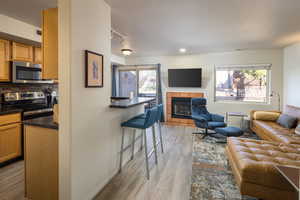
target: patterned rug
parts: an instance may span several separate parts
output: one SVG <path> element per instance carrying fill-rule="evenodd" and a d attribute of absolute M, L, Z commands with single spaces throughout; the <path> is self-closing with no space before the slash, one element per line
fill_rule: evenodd
<path fill-rule="evenodd" d="M 235 181 L 231 170 L 227 163 L 227 159 L 225 153 L 225 144 L 215 143 L 220 140 L 208 136 L 202 140 L 200 135 L 193 135 L 193 151 L 192 180 L 192 184 L 191 191 L 190 200 L 241 200 L 242 198 L 237 185 Z M 245 133 L 242 137 L 257 139 L 256 135 Z M 256 200 L 255 198 L 247 197 L 242 200 Z"/>

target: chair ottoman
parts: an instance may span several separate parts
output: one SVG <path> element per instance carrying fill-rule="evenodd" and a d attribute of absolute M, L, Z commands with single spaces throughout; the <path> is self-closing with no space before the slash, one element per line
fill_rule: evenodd
<path fill-rule="evenodd" d="M 223 135 L 221 136 L 232 137 L 238 137 L 242 135 L 243 135 L 243 131 L 239 128 L 237 127 L 227 126 L 229 127 L 220 128 L 216 128 L 215 131 L 217 134 Z"/>
<path fill-rule="evenodd" d="M 228 138 L 226 150 L 226 153 L 236 181 L 240 189 L 241 194 L 263 199 L 266 200 L 281 200 L 285 199 L 294 200 L 298 199 L 296 191 L 284 177 L 275 169 L 274 165 L 285 165 L 295 167 L 300 167 L 300 145 L 288 145 L 265 141 L 261 140 L 257 140 L 240 138 Z"/>

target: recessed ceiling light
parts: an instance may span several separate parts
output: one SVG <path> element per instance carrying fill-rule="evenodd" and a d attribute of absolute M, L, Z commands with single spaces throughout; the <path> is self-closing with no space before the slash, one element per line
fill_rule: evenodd
<path fill-rule="evenodd" d="M 179 51 L 181 53 L 185 53 L 187 50 L 184 48 L 180 48 Z"/>
<path fill-rule="evenodd" d="M 123 55 L 127 56 L 131 55 L 133 51 L 130 49 L 122 49 L 121 51 Z"/>

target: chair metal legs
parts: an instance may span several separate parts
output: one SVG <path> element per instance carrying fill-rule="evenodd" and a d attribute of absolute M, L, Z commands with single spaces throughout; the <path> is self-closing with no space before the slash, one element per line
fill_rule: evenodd
<path fill-rule="evenodd" d="M 163 142 L 162 133 L 161 124 L 159 120 L 158 123 L 159 130 L 160 138 L 161 150 L 163 154 L 164 152 Z"/>
<path fill-rule="evenodd" d="M 141 143 L 140 150 L 144 149 L 143 148 L 143 131 L 141 131 Z"/>
<path fill-rule="evenodd" d="M 122 128 L 122 137 L 121 144 L 120 159 L 119 171 L 120 173 L 122 169 L 123 155 L 123 148 L 124 144 L 125 132 L 125 128 Z"/>
<path fill-rule="evenodd" d="M 153 124 L 152 129 L 152 133 L 153 143 L 155 158 L 155 164 L 159 163 L 158 162 L 157 153 L 157 149 L 156 136 L 155 131 L 155 127 Z"/>
<path fill-rule="evenodd" d="M 131 149 L 132 151 L 131 160 L 133 160 L 134 156 L 135 142 L 136 130 L 135 128 L 133 135 L 132 136 L 132 140 Z"/>
<path fill-rule="evenodd" d="M 150 157 L 152 153 L 154 153 L 155 159 L 155 164 L 158 164 L 158 157 L 157 146 L 158 144 L 156 138 L 156 134 L 155 127 L 154 125 L 150 128 L 152 128 L 153 150 L 152 149 L 151 153 L 148 153 L 147 139 L 146 129 L 142 130 L 141 131 L 141 151 L 144 147 L 145 154 L 146 170 L 147 178 L 149 181 L 150 176 L 149 165 L 149 155 Z M 131 147 L 131 161 L 134 157 L 135 143 L 136 130 L 135 129 L 131 139 L 132 140 L 130 146 L 125 147 L 125 150 L 124 148 L 125 132 L 125 128 L 122 128 L 122 138 L 121 142 L 120 161 L 119 172 L 123 171 L 122 170 L 123 158 L 123 153 L 126 149 Z M 159 123 L 160 140 L 162 152 L 163 152 L 162 134 L 161 130 L 161 126 Z"/>
<path fill-rule="evenodd" d="M 145 154 L 146 168 L 147 178 L 149 181 L 150 176 L 149 169 L 148 154 L 147 145 L 147 141 L 146 130 L 143 130 L 144 139 L 145 145 L 144 144 Z"/>

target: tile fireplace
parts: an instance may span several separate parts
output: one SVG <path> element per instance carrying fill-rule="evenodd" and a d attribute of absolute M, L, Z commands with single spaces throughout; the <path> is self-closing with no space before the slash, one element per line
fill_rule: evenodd
<path fill-rule="evenodd" d="M 191 98 L 197 98 L 204 97 L 204 94 L 202 93 L 179 92 L 178 92 L 167 92 L 167 124 L 172 125 L 177 125 L 194 126 L 194 122 L 191 118 Z"/>

